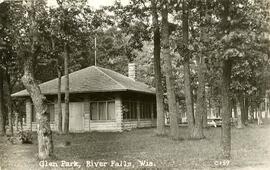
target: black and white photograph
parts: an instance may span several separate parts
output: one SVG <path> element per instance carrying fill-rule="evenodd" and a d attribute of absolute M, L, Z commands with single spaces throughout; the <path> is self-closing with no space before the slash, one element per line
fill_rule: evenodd
<path fill-rule="evenodd" d="M 111 170 L 126 169 L 146 170 L 151 169 L 202 170 L 270 170 L 270 0 L 0 0 L 0 170 L 92 170 L 107 169 Z"/>

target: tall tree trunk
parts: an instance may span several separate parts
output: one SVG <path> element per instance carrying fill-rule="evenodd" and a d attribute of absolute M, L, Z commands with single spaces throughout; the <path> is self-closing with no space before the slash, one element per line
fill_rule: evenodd
<path fill-rule="evenodd" d="M 3 70 L 0 66 L 0 135 L 2 136 L 6 135 L 5 124 L 5 120 L 4 122 L 5 117 L 4 112 L 4 101 L 3 101 L 4 99 L 3 94 L 4 96 L 3 91 L 3 86 L 4 82 L 3 77 Z"/>
<path fill-rule="evenodd" d="M 22 81 L 31 98 L 34 105 L 37 117 L 37 121 L 38 147 L 38 155 L 39 159 L 47 159 L 53 156 L 53 147 L 52 132 L 50 126 L 49 117 L 49 113 L 45 111 L 47 111 L 47 106 L 45 102 L 46 101 L 46 97 L 42 94 L 40 89 L 34 77 L 33 62 L 36 59 L 40 49 L 36 48 L 37 42 L 37 38 L 38 38 L 36 33 L 38 28 L 37 26 L 36 19 L 36 0 L 33 0 L 29 2 L 29 10 L 32 12 L 29 12 L 30 24 L 30 33 L 31 43 L 30 52 L 26 53 L 25 56 L 23 68 L 24 70 L 24 74 L 22 78 Z"/>
<path fill-rule="evenodd" d="M 254 115 L 254 107 L 252 103 L 250 110 L 250 114 L 252 122 L 253 122 L 255 118 Z"/>
<path fill-rule="evenodd" d="M 8 116 L 9 128 L 9 132 L 13 137 L 13 124 L 12 109 L 12 105 L 11 92 L 10 81 L 10 77 L 7 70 L 6 71 L 4 80 L 4 84 L 6 93 L 6 100 Z"/>
<path fill-rule="evenodd" d="M 62 106 L 61 102 L 62 104 L 61 99 L 61 67 L 59 66 L 59 62 L 57 67 L 58 79 L 58 98 L 57 102 L 58 112 L 58 131 L 61 135 L 62 131 Z"/>
<path fill-rule="evenodd" d="M 171 60 L 169 41 L 169 31 L 168 14 L 167 3 L 169 2 L 163 1 L 162 10 L 162 45 L 164 52 L 165 61 L 166 75 L 166 80 L 167 94 L 169 107 L 170 119 L 170 136 L 174 139 L 178 139 L 179 131 L 177 111 L 177 107 L 175 94 L 175 90 L 173 78 Z"/>
<path fill-rule="evenodd" d="M 206 113 L 207 114 L 203 115 L 203 128 L 207 128 L 208 126 L 208 122 L 207 118 L 208 120 L 208 115 L 211 115 L 212 104 L 211 101 L 211 95 L 209 95 L 207 101 L 208 99 L 208 104 L 206 104 Z M 207 94 L 211 93 L 209 92 L 211 91 L 207 91 Z"/>
<path fill-rule="evenodd" d="M 260 103 L 258 107 L 258 117 L 257 115 L 258 119 L 258 125 L 262 125 L 263 123 L 262 114 L 263 110 L 263 106 L 262 105 L 264 104 Z"/>
<path fill-rule="evenodd" d="M 237 109 L 239 108 L 239 111 L 237 111 L 237 126 L 236 127 L 240 129 L 241 128 L 243 128 L 242 117 L 243 108 L 242 110 L 243 105 L 242 107 L 243 103 L 242 105 L 243 102 L 240 97 L 239 95 L 236 105 Z"/>
<path fill-rule="evenodd" d="M 244 104 L 244 99 L 242 94 L 239 94 L 238 96 L 238 100 L 240 111 L 238 114 L 237 127 L 238 128 L 243 128 L 244 122 L 245 118 L 244 120 L 244 111 L 245 113 Z"/>
<path fill-rule="evenodd" d="M 41 91 L 35 80 L 33 75 L 32 56 L 28 56 L 25 60 L 24 67 L 24 74 L 22 78 L 22 81 L 25 87 L 30 95 L 34 105 L 36 112 L 38 120 L 38 125 L 37 129 L 38 137 L 38 157 L 41 159 L 46 159 L 52 156 L 53 152 L 53 148 L 52 133 L 50 126 L 49 119 L 49 114 L 45 111 L 47 110 L 47 106 L 45 103 L 46 98 L 45 97 L 41 92 Z"/>
<path fill-rule="evenodd" d="M 68 45 L 69 44 L 65 43 L 64 48 L 64 64 L 65 80 L 65 111 L 64 128 L 64 132 L 65 134 L 69 134 L 69 70 L 68 72 L 69 66 L 69 56 Z"/>
<path fill-rule="evenodd" d="M 18 127 L 19 123 L 19 114 L 16 110 L 14 113 L 15 113 L 14 117 L 15 115 L 15 130 L 18 131 L 19 131 L 19 125 Z"/>
<path fill-rule="evenodd" d="M 230 86 L 231 80 L 232 62 L 230 58 L 223 58 L 222 61 L 222 73 L 221 80 L 222 86 L 221 85 L 222 102 L 221 100 L 222 108 L 222 115 L 221 113 L 222 120 L 221 141 L 221 147 L 222 151 L 221 156 L 225 159 L 230 159 L 231 155 L 231 111 Z M 223 0 L 222 2 L 221 0 L 223 10 L 221 11 L 222 13 L 221 21 L 223 29 L 223 34 L 224 36 L 229 34 L 230 30 L 230 23 L 228 19 L 230 12 L 231 1 L 229 0 Z"/>
<path fill-rule="evenodd" d="M 231 74 L 232 64 L 230 59 L 226 59 L 228 60 L 223 61 L 223 65 L 222 70 L 223 71 L 222 76 L 222 82 L 223 86 L 221 87 L 222 91 L 222 134 L 221 138 L 222 148 L 222 154 L 223 158 L 228 159 L 230 158 L 231 154 L 231 118 L 230 93 L 229 88 L 230 90 Z"/>
<path fill-rule="evenodd" d="M 244 99 L 244 122 L 243 122 L 246 126 L 248 123 L 248 116 L 249 102 L 247 96 L 245 96 Z"/>
<path fill-rule="evenodd" d="M 207 128 L 207 111 L 208 113 L 207 106 L 207 102 L 205 98 L 205 107 L 204 105 L 205 109 L 204 114 L 202 116 L 202 120 L 203 128 Z M 210 112 L 210 109 L 209 110 Z"/>
<path fill-rule="evenodd" d="M 157 8 L 156 0 L 151 0 L 152 12 L 152 16 L 154 31 L 154 67 L 155 75 L 156 93 L 156 97 L 157 117 L 157 132 L 156 130 L 157 135 L 164 135 L 165 133 L 165 121 L 164 112 L 163 95 L 162 78 L 160 62 L 160 52 L 161 48 L 160 43 L 160 35 L 157 10 L 156 8 Z"/>
<path fill-rule="evenodd" d="M 194 113 L 194 108 L 192 90 L 191 86 L 190 69 L 190 54 L 188 48 L 188 38 L 189 34 L 188 25 L 188 15 L 187 4 L 186 0 L 184 0 L 183 3 L 183 8 L 182 13 L 183 11 L 182 17 L 182 21 L 183 43 L 184 45 L 183 52 L 179 54 L 183 57 L 184 57 L 184 83 L 185 101 L 187 109 L 187 118 L 189 130 L 189 133 L 191 137 L 193 136 L 194 124 L 195 124 Z"/>
<path fill-rule="evenodd" d="M 266 92 L 265 97 L 265 104 L 264 102 L 265 106 L 265 118 L 267 121 L 268 117 L 268 113 L 269 111 L 268 104 L 268 97 Z"/>
<path fill-rule="evenodd" d="M 234 117 L 232 118 L 237 118 L 238 115 L 236 114 L 238 114 L 237 109 L 237 102 L 236 98 L 233 98 L 233 103 L 232 101 L 233 107 L 232 105 L 233 109 Z"/>
<path fill-rule="evenodd" d="M 197 101 L 195 117 L 195 125 L 191 138 L 194 139 L 200 139 L 205 138 L 204 134 L 203 133 L 203 116 L 207 114 L 206 110 L 205 95 L 205 77 L 204 60 L 202 55 L 197 57 L 198 69 L 198 80 L 199 84 L 197 94 Z"/>
<path fill-rule="evenodd" d="M 63 127 L 62 129 L 63 124 L 62 121 L 63 123 L 62 112 L 62 106 L 61 89 L 61 78 L 62 76 L 61 69 L 62 71 L 61 66 L 61 61 L 60 56 L 56 55 L 54 56 L 57 57 L 57 66 L 56 64 L 57 70 L 58 83 L 57 94 L 57 105 L 58 111 L 57 109 L 58 121 L 58 133 L 61 134 L 63 133 Z M 55 41 L 53 37 L 51 37 L 52 50 L 55 51 Z"/>

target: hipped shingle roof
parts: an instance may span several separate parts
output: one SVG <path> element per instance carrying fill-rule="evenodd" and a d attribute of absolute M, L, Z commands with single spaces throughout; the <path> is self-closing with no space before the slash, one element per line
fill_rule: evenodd
<path fill-rule="evenodd" d="M 70 89 L 70 93 L 86 93 L 101 92 L 134 91 L 142 93 L 155 94 L 155 90 L 147 86 L 146 84 L 133 80 L 128 77 L 114 71 L 107 69 L 95 66 L 91 66 L 75 72 L 69 74 Z M 54 79 L 43 83 L 39 85 L 41 92 L 45 95 L 52 95 L 57 94 L 58 80 Z M 18 97 L 29 96 L 28 92 L 25 89 L 16 93 L 12 94 L 12 97 Z M 62 79 L 61 92 L 64 93 L 64 76 L 60 79 Z"/>

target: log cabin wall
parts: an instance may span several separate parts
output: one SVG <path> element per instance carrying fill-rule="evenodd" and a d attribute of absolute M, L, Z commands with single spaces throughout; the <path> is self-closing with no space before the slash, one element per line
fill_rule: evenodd
<path fill-rule="evenodd" d="M 70 104 L 74 106 L 70 107 L 76 110 L 80 110 L 82 113 L 82 122 L 75 122 L 79 125 L 84 127 L 80 128 L 82 129 L 70 128 L 70 132 L 78 132 L 101 131 L 109 131 L 120 132 L 124 130 L 129 130 L 134 128 L 151 127 L 156 126 L 156 121 L 155 100 L 154 96 L 142 94 L 122 92 L 115 93 L 91 94 L 70 94 Z M 106 103 L 106 110 L 108 102 L 114 101 L 114 119 L 109 119 L 103 120 L 93 119 L 93 113 L 91 113 L 91 103 Z M 123 103 L 127 101 L 135 101 L 136 104 L 135 108 L 137 113 L 136 119 L 124 119 L 124 107 Z M 53 104 L 54 108 L 54 120 L 51 124 L 51 128 L 54 132 L 58 130 L 58 111 L 57 100 L 56 96 L 46 96 L 48 101 Z M 27 100 L 26 105 L 26 112 L 28 113 L 26 118 L 28 123 L 28 128 L 30 128 L 30 119 L 29 114 L 31 111 L 30 104 L 31 106 L 31 100 Z M 148 103 L 151 108 L 148 108 L 150 113 L 147 113 L 148 117 L 146 118 L 144 114 L 142 114 L 144 103 Z M 35 131 L 37 122 L 32 122 L 32 130 Z M 62 117 L 64 121 L 64 103 L 62 103 Z M 73 114 L 71 110 L 70 115 Z"/>

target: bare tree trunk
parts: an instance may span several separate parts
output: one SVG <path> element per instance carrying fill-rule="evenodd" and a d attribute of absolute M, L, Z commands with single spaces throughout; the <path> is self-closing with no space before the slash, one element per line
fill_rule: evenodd
<path fill-rule="evenodd" d="M 4 103 L 3 99 L 4 101 L 3 94 L 4 96 L 3 91 L 3 85 L 4 81 L 3 78 L 3 70 L 0 66 L 0 135 L 2 136 L 6 135 L 5 124 L 5 120 L 4 122 L 5 117 L 4 112 Z"/>
<path fill-rule="evenodd" d="M 10 77 L 8 73 L 8 70 L 6 70 L 4 81 L 4 88 L 6 92 L 6 101 L 8 116 L 9 128 L 9 132 L 11 135 L 12 137 L 13 135 L 13 122 L 12 111 L 13 113 L 12 109 L 12 105 L 11 92 L 10 81 Z"/>
<path fill-rule="evenodd" d="M 253 122 L 255 118 L 254 115 L 254 107 L 255 106 L 251 105 L 250 112 L 250 114 L 252 122 Z"/>
<path fill-rule="evenodd" d="M 222 134 L 221 138 L 222 148 L 222 154 L 223 158 L 228 159 L 230 158 L 231 154 L 231 118 L 230 93 L 229 88 L 230 90 L 231 74 L 232 64 L 229 58 L 228 60 L 223 61 L 223 65 L 222 70 L 223 70 L 222 77 L 222 82 L 223 86 L 221 87 L 222 91 Z"/>
<path fill-rule="evenodd" d="M 15 127 L 16 131 L 19 131 L 19 125 L 18 127 L 19 123 L 19 114 L 16 110 L 14 113 L 15 113 Z"/>
<path fill-rule="evenodd" d="M 259 104 L 258 109 L 258 117 L 257 115 L 258 119 L 258 125 L 262 125 L 263 123 L 262 115 L 263 109 L 262 104 L 263 103 Z"/>
<path fill-rule="evenodd" d="M 247 97 L 245 95 L 244 100 L 244 123 L 243 121 L 244 125 L 248 125 L 248 114 L 249 102 Z"/>
<path fill-rule="evenodd" d="M 205 97 L 205 112 L 202 118 L 203 120 L 202 119 L 203 124 L 203 128 L 207 128 L 207 116 L 208 112 L 207 105 L 206 95 Z M 210 107 L 209 110 L 210 112 Z M 210 103 L 210 102 L 209 101 L 209 103 Z"/>
<path fill-rule="evenodd" d="M 23 130 L 23 118 L 22 114 L 19 114 L 20 128 L 22 132 Z"/>
<path fill-rule="evenodd" d="M 241 107 L 242 108 L 241 104 L 242 106 L 241 102 L 242 103 L 241 99 L 238 99 L 238 102 L 236 104 L 236 109 L 238 109 L 239 107 L 239 111 L 237 111 L 237 126 L 236 127 L 240 129 L 241 128 L 243 128 L 242 117 L 242 111 Z"/>
<path fill-rule="evenodd" d="M 154 31 L 154 67 L 155 75 L 156 93 L 156 97 L 157 117 L 157 135 L 164 135 L 165 133 L 165 121 L 164 112 L 163 95 L 162 78 L 160 62 L 160 52 L 161 48 L 160 43 L 160 33 L 159 29 L 158 16 L 156 6 L 156 0 L 151 0 L 152 12 L 153 23 Z"/>
<path fill-rule="evenodd" d="M 234 114 L 233 113 L 234 117 L 232 118 L 237 118 L 238 114 L 237 116 L 237 102 L 236 98 L 233 98 L 233 103 L 232 101 L 233 106 L 232 106 L 233 108 L 233 112 Z"/>
<path fill-rule="evenodd" d="M 185 101 L 187 109 L 187 116 L 189 131 L 190 136 L 193 136 L 194 124 L 195 124 L 194 113 L 194 107 L 192 91 L 191 85 L 190 70 L 190 54 L 188 48 L 188 39 L 189 35 L 188 24 L 188 13 L 186 0 L 184 0 L 183 3 L 183 7 L 182 22 L 183 22 L 182 26 L 184 50 L 181 55 L 183 58 L 184 56 L 184 83 Z"/>
<path fill-rule="evenodd" d="M 62 106 L 61 102 L 62 104 L 61 99 L 61 69 L 59 65 L 59 62 L 57 67 L 58 79 L 58 98 L 57 102 L 58 110 L 58 131 L 61 135 L 62 131 Z"/>
<path fill-rule="evenodd" d="M 244 100 L 242 94 L 239 94 L 238 96 L 238 100 L 240 111 L 241 112 L 238 112 L 237 127 L 238 128 L 243 128 L 244 122 L 244 110 L 245 112 L 244 107 Z"/>
<path fill-rule="evenodd" d="M 203 128 L 207 128 L 208 126 L 208 114 L 210 113 L 211 116 L 212 103 L 211 102 L 211 97 L 209 94 L 208 103 L 208 107 L 206 103 L 206 113 L 207 114 L 203 115 Z M 209 92 L 210 91 L 206 92 L 209 93 Z"/>
<path fill-rule="evenodd" d="M 268 105 L 268 97 L 266 92 L 265 99 L 265 118 L 267 121 L 268 117 L 268 110 L 269 112 Z"/>
<path fill-rule="evenodd" d="M 68 44 L 66 43 L 64 47 L 64 63 L 65 79 L 65 111 L 64 128 L 64 132 L 65 134 L 69 134 L 69 70 L 68 72 L 69 66 L 69 59 Z"/>
<path fill-rule="evenodd" d="M 38 134 L 38 157 L 41 159 L 46 159 L 52 156 L 53 152 L 53 148 L 52 133 L 50 126 L 48 113 L 46 112 L 47 108 L 46 104 L 45 103 L 46 98 L 45 97 L 41 92 L 41 91 L 34 78 L 33 74 L 32 61 L 32 57 L 30 56 L 31 57 L 28 56 L 24 64 L 24 74 L 22 78 L 22 81 L 25 87 L 30 95 L 34 105 L 37 114 L 38 122 L 37 132 Z"/>
<path fill-rule="evenodd" d="M 167 3 L 169 3 L 165 1 L 165 3 L 163 0 L 162 13 L 162 28 L 163 26 L 162 33 L 162 45 L 164 52 L 165 61 L 166 73 L 166 80 L 167 94 L 169 107 L 170 117 L 170 136 L 174 139 L 178 139 L 179 131 L 178 121 L 177 118 L 178 118 L 177 114 L 177 107 L 175 93 L 174 80 L 173 82 L 172 70 L 171 59 L 169 41 L 169 31 L 168 14 Z"/>
<path fill-rule="evenodd" d="M 197 101 L 195 117 L 195 125 L 192 135 L 191 133 L 191 138 L 194 139 L 201 139 L 205 138 L 205 137 L 203 133 L 203 116 L 207 114 L 206 112 L 205 93 L 205 78 L 204 60 L 202 56 L 198 56 L 197 58 L 198 68 L 198 80 L 199 84 L 197 94 Z"/>
<path fill-rule="evenodd" d="M 23 69 L 24 69 L 24 74 L 22 78 L 22 81 L 31 98 L 34 105 L 37 117 L 37 121 L 38 147 L 38 155 L 39 159 L 47 159 L 53 156 L 53 147 L 52 132 L 50 127 L 49 116 L 48 112 L 46 112 L 47 110 L 47 106 L 45 102 L 46 101 L 46 97 L 42 94 L 40 89 L 34 77 L 33 62 L 36 59 L 39 52 L 39 48 L 36 48 L 37 40 L 37 36 L 36 32 L 38 28 L 37 28 L 35 8 L 36 10 L 36 2 L 37 1 L 33 0 L 29 3 L 30 12 L 31 10 L 29 17 L 31 19 L 30 26 L 31 26 L 30 31 L 30 35 L 31 43 L 30 52 L 26 53 L 25 58 Z"/>

